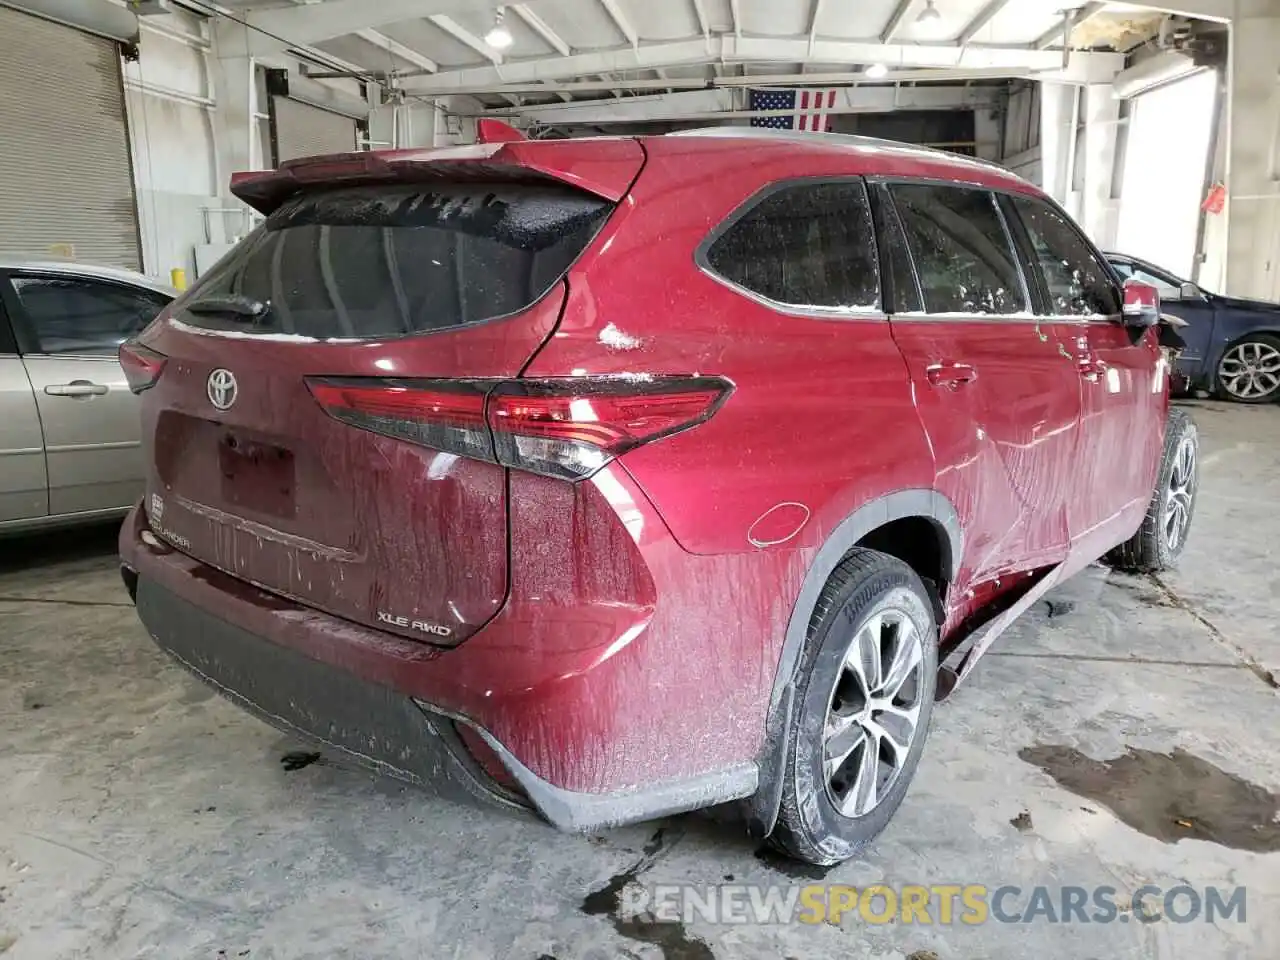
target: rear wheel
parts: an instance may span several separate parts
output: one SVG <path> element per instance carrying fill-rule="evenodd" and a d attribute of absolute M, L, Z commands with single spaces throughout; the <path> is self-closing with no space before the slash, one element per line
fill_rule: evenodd
<path fill-rule="evenodd" d="M 1198 436 L 1197 426 L 1185 410 L 1174 408 L 1170 411 L 1166 430 L 1163 457 L 1154 493 L 1142 525 L 1134 537 L 1108 554 L 1105 560 L 1116 568 L 1137 572 L 1158 572 L 1175 566 L 1185 547 L 1195 507 L 1199 479 Z"/>
<path fill-rule="evenodd" d="M 1225 398 L 1245 403 L 1266 403 L 1280 398 L 1280 338 L 1270 334 L 1258 333 L 1249 335 L 1229 346 L 1224 353 L 1217 370 L 1217 385 L 1219 394 Z"/>
<path fill-rule="evenodd" d="M 937 628 L 926 589 L 912 569 L 895 558 L 871 550 L 857 549 L 835 570 L 819 598 L 802 657 L 786 760 L 781 809 L 771 841 L 786 854 L 811 863 L 829 866 L 849 858 L 885 828 L 905 795 L 919 762 L 931 715 L 937 675 Z"/>

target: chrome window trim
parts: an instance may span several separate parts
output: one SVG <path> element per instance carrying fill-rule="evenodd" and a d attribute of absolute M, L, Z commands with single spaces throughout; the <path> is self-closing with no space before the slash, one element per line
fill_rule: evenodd
<path fill-rule="evenodd" d="M 891 322 L 926 322 L 1014 324 L 1042 325 L 1047 323 L 1056 324 L 1067 324 L 1079 326 L 1094 325 L 1119 325 L 1121 318 L 1120 313 L 1110 317 L 1099 315 L 1082 316 L 1070 315 L 1039 315 L 1024 313 L 1009 315 L 983 315 L 960 313 L 930 313 L 908 312 L 888 315 Z"/>
<path fill-rule="evenodd" d="M 884 320 L 888 316 L 881 306 L 869 307 L 829 307 L 796 305 L 776 301 L 748 289 L 724 277 L 699 261 L 696 265 L 700 272 L 721 285 L 738 294 L 780 314 L 813 319 L 836 320 Z"/>
<path fill-rule="evenodd" d="M 85 354 L 63 353 L 29 353 L 22 356 L 24 360 L 44 359 L 49 360 L 63 360 L 90 361 L 118 363 L 118 354 Z"/>

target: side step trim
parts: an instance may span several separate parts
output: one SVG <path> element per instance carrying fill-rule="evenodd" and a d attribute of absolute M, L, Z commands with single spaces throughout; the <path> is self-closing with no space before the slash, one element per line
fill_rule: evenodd
<path fill-rule="evenodd" d="M 986 623 L 980 626 L 954 650 L 940 667 L 935 700 L 940 701 L 947 699 L 972 673 L 978 660 L 1007 629 L 1015 621 L 1050 590 L 1061 582 L 1065 565 L 1061 564 L 1051 568 L 1011 606 Z"/>

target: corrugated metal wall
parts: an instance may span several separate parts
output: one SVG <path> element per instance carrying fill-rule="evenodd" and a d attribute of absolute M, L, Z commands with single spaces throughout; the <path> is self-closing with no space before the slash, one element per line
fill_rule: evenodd
<path fill-rule="evenodd" d="M 0 37 L 4 37 L 0 66 L 0 129 L 4 130 L 4 148 L 0 150 L 0 254 L 44 257 L 60 255 L 137 269 L 141 266 L 137 215 L 117 43 L 0 6 Z"/>
<path fill-rule="evenodd" d="M 273 96 L 271 101 L 275 128 L 277 162 L 315 155 L 350 152 L 356 149 L 356 121 L 349 117 L 281 96 Z"/>

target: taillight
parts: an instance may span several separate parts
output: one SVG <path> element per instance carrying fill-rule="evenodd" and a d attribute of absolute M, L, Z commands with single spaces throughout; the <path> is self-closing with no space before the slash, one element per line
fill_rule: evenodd
<path fill-rule="evenodd" d="M 614 458 L 642 444 L 694 427 L 710 417 L 729 393 L 731 384 L 718 378 L 688 377 L 666 377 L 640 381 L 627 379 L 508 381 L 497 387 L 490 399 L 487 419 L 493 431 L 498 460 L 508 466 L 572 480 L 589 476 Z"/>
<path fill-rule="evenodd" d="M 486 396 L 493 382 L 347 379 L 308 380 L 310 392 L 331 416 L 348 424 L 436 449 L 478 459 L 493 461 L 495 457 L 485 421 Z"/>
<path fill-rule="evenodd" d="M 614 458 L 638 446 L 696 426 L 711 417 L 733 389 L 729 381 L 712 377 L 675 376 L 643 379 L 619 378 L 496 381 L 313 379 L 308 384 L 313 395 L 332 417 L 355 426 L 436 449 L 571 481 L 588 477 Z"/>
<path fill-rule="evenodd" d="M 154 385 L 162 374 L 167 358 L 162 354 L 134 342 L 126 342 L 119 347 L 118 357 L 130 389 L 135 394 L 139 394 Z"/>

